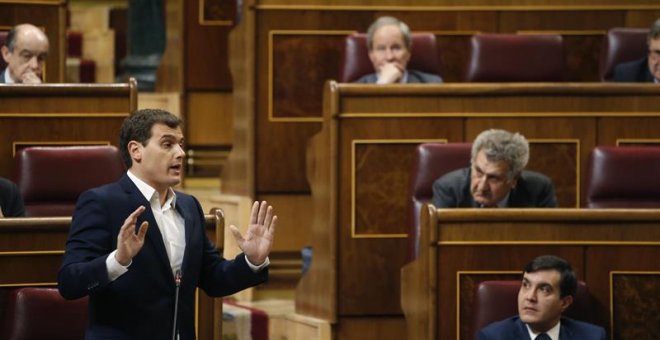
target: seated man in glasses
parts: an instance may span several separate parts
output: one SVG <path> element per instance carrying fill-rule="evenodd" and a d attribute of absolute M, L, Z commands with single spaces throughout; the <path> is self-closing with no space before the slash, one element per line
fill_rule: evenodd
<path fill-rule="evenodd" d="M 620 64 L 615 67 L 613 80 L 617 82 L 650 82 L 660 84 L 660 19 L 657 19 L 651 27 L 647 38 L 648 52 L 648 56 L 637 60 Z"/>

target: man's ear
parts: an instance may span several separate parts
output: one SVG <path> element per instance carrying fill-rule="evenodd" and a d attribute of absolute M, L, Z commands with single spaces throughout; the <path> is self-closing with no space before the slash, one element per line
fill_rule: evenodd
<path fill-rule="evenodd" d="M 8 60 L 11 53 L 7 47 L 3 45 L 0 49 L 3 58 L 6 63 L 9 63 L 9 60 Z"/>
<path fill-rule="evenodd" d="M 511 180 L 511 187 L 514 188 L 516 187 L 518 179 L 520 178 L 521 172 L 519 172 L 513 176 Z"/>
<path fill-rule="evenodd" d="M 561 308 L 562 314 L 573 302 L 573 296 L 569 295 L 566 296 L 562 298 L 561 299 Z"/>
<path fill-rule="evenodd" d="M 133 140 L 128 143 L 127 148 L 133 162 L 137 162 L 139 163 L 141 161 L 142 151 L 143 146 L 138 142 Z"/>

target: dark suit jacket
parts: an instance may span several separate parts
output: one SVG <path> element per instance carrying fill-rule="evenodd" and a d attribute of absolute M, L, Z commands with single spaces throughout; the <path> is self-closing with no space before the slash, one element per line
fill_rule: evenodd
<path fill-rule="evenodd" d="M 1 72 L 0 70 L 0 84 L 6 83 L 5 82 L 5 70 L 4 68 Z"/>
<path fill-rule="evenodd" d="M 654 78 L 649 69 L 648 64 L 648 58 L 643 58 L 637 60 L 616 65 L 614 69 L 614 74 L 612 80 L 616 82 L 653 82 Z"/>
<path fill-rule="evenodd" d="M 552 182 L 549 178 L 537 172 L 524 170 L 519 178 L 516 186 L 510 193 L 508 200 L 508 207 L 556 207 L 557 203 Z M 477 207 L 470 192 L 470 167 L 451 171 L 435 181 L 433 185 L 433 196 L 432 203 L 438 208 L 444 208 Z"/>
<path fill-rule="evenodd" d="M 87 191 L 80 196 L 75 210 L 63 260 L 58 276 L 58 289 L 66 299 L 74 299 L 89 295 L 89 323 L 85 339 L 171 339 L 174 311 L 175 283 L 162 237 L 148 202 L 128 176 L 124 175 L 119 181 Z M 231 261 L 221 258 L 213 244 L 209 240 L 204 229 L 204 216 L 199 203 L 194 197 L 177 192 L 176 209 L 184 219 L 186 244 L 183 260 L 177 322 L 181 339 L 194 339 L 195 289 L 200 286 L 209 296 L 221 296 L 230 294 L 266 281 L 268 276 L 267 268 L 255 274 L 247 264 L 243 253 Z M 133 259 L 128 271 L 114 281 L 110 283 L 105 262 L 109 253 L 116 249 L 118 232 L 128 215 L 142 204 L 147 208 L 138 218 L 137 226 L 146 220 L 150 223 L 143 248 Z"/>
<path fill-rule="evenodd" d="M 16 184 L 4 178 L 0 178 L 0 206 L 2 213 L 4 217 L 21 217 L 25 216 L 25 212 L 24 203 L 20 193 L 20 191 Z"/>
<path fill-rule="evenodd" d="M 408 69 L 407 83 L 441 83 L 442 79 L 437 75 L 423 72 L 414 70 Z M 358 83 L 363 83 L 374 84 L 378 81 L 378 77 L 376 73 L 372 73 L 362 77 L 355 82 Z"/>
<path fill-rule="evenodd" d="M 530 340 L 530 336 L 524 323 L 520 320 L 518 315 L 510 318 L 492 323 L 479 331 L 477 338 L 479 340 Z M 602 327 L 564 317 L 561 317 L 560 340 L 606 340 L 606 332 Z"/>

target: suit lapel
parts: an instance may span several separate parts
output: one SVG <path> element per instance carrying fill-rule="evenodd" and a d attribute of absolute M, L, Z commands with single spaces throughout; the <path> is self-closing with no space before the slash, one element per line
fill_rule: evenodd
<path fill-rule="evenodd" d="M 515 329 L 516 335 L 512 338 L 519 339 L 527 339 L 531 340 L 529 333 L 525 324 L 518 318 L 516 318 L 516 323 L 517 327 Z"/>
<path fill-rule="evenodd" d="M 184 225 L 185 239 L 186 245 L 184 249 L 184 253 L 181 266 L 182 266 L 182 272 L 187 266 L 187 262 L 189 257 L 188 253 L 191 247 L 190 248 L 192 238 L 193 228 L 193 222 L 191 216 L 188 212 L 192 211 L 190 207 L 185 206 L 184 201 L 179 193 L 177 198 L 176 210 L 180 214 L 184 221 Z"/>
<path fill-rule="evenodd" d="M 161 232 L 153 214 L 150 204 L 126 174 L 122 179 L 121 183 L 129 197 L 129 203 L 130 201 L 132 206 L 136 208 L 141 205 L 145 206 L 145 210 L 138 218 L 136 225 L 138 228 L 143 221 L 147 221 L 150 225 L 145 237 L 152 246 L 162 264 L 166 266 L 168 272 L 171 272 L 171 267 Z"/>

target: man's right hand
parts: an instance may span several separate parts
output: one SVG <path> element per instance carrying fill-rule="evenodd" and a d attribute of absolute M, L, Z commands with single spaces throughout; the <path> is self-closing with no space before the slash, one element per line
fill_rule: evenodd
<path fill-rule="evenodd" d="M 43 83 L 41 79 L 36 73 L 32 72 L 27 72 L 22 74 L 21 78 L 21 82 L 24 84 L 38 84 Z"/>
<path fill-rule="evenodd" d="M 140 206 L 132 213 L 127 217 L 119 232 L 117 239 L 117 251 L 115 254 L 115 258 L 120 265 L 127 266 L 131 263 L 132 259 L 141 249 L 144 243 L 145 236 L 149 225 L 147 221 L 144 221 L 140 226 L 136 235 L 136 224 L 138 216 L 146 210 L 145 206 Z"/>
<path fill-rule="evenodd" d="M 379 72 L 377 84 L 391 84 L 400 82 L 403 75 L 403 71 L 398 64 L 394 63 L 387 63 L 382 65 Z"/>

